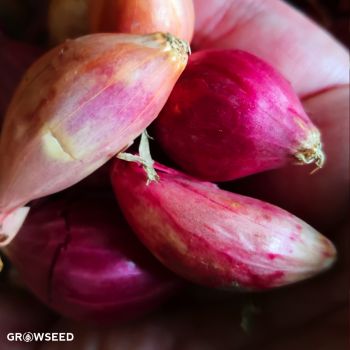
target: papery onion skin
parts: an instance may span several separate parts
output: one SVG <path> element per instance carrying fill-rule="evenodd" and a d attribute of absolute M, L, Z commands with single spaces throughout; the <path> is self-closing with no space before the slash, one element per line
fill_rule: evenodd
<path fill-rule="evenodd" d="M 164 150 L 178 166 L 190 174 L 208 181 L 227 181 L 264 171 L 280 167 L 288 163 L 314 163 L 321 168 L 324 161 L 319 131 L 309 119 L 291 85 L 272 67 L 257 57 L 241 50 L 208 50 L 194 53 L 191 57 L 188 64 L 154 126 L 154 136 Z"/>
<path fill-rule="evenodd" d="M 335 259 L 336 252 L 332 243 L 307 224 L 286 211 L 262 201 L 221 190 L 214 184 L 202 182 L 159 164 L 155 166 L 159 176 L 159 181 L 154 181 L 147 185 L 145 172 L 143 168 L 137 164 L 117 160 L 111 175 L 116 197 L 129 223 L 140 239 L 157 258 L 167 267 L 183 277 L 197 283 L 213 287 L 229 288 L 238 287 L 256 290 L 262 290 L 285 285 L 310 277 L 329 267 Z"/>
<path fill-rule="evenodd" d="M 146 1 L 142 0 L 102 0 L 98 1 L 90 1 L 89 6 L 89 12 L 90 28 L 91 32 L 118 32 L 138 34 L 145 34 L 158 31 L 168 32 L 186 41 L 190 42 L 192 38 L 194 29 L 194 10 L 192 0 L 150 0 Z"/>
<path fill-rule="evenodd" d="M 25 75 L 13 98 L 6 115 L 0 147 L 0 218 L 31 200 L 59 191 L 76 183 L 91 173 L 120 151 L 127 147 L 157 116 L 187 62 L 188 45 L 169 34 L 157 33 L 143 36 L 127 34 L 95 34 L 68 41 L 47 53 L 32 65 Z"/>
<path fill-rule="evenodd" d="M 73 319 L 104 323 L 125 321 L 136 318 L 154 309 L 170 297 L 183 285 L 182 281 L 165 268 L 142 246 L 126 223 L 114 199 L 103 194 L 78 195 L 74 193 L 57 199 L 44 200 L 32 209 L 20 232 L 6 249 L 6 253 L 19 272 L 26 286 L 42 301 L 60 314 Z"/>

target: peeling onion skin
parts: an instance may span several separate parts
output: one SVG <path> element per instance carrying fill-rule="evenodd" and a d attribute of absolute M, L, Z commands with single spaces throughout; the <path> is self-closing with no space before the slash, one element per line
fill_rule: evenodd
<path fill-rule="evenodd" d="M 165 103 L 176 81 L 187 63 L 188 44 L 168 34 L 157 33 L 143 36 L 127 34 L 95 34 L 68 41 L 52 50 L 43 56 L 30 67 L 16 91 L 5 117 L 0 147 L 0 233 L 9 237 L 12 232 L 1 232 L 1 222 L 8 213 L 32 200 L 67 188 L 84 178 L 105 163 L 116 154 L 130 145 L 137 136 L 154 120 Z"/>
<path fill-rule="evenodd" d="M 173 161 L 189 174 L 208 181 L 226 181 L 280 167 L 292 162 L 303 164 L 315 163 L 318 168 L 323 166 L 324 158 L 319 131 L 306 114 L 290 83 L 286 80 L 272 67 L 257 57 L 241 50 L 208 50 L 194 53 L 191 57 L 188 65 L 176 85 L 168 101 L 154 125 L 154 137 Z"/>
<path fill-rule="evenodd" d="M 222 190 L 213 184 L 200 181 L 158 164 L 154 166 L 159 176 L 159 182 L 152 181 L 148 186 L 144 169 L 138 164 L 117 160 L 112 169 L 112 182 L 117 199 L 128 222 L 143 243 L 164 265 L 179 275 L 193 282 L 212 287 L 228 288 L 239 287 L 251 290 L 262 290 L 286 285 L 303 280 L 329 268 L 336 256 L 336 251 L 332 243 L 306 223 L 289 213 L 268 203 Z"/>
<path fill-rule="evenodd" d="M 194 29 L 194 10 L 192 0 L 150 0 L 146 1 L 142 0 L 101 0 L 97 1 L 90 1 L 89 6 L 89 12 L 90 28 L 91 32 L 118 32 L 138 34 L 145 34 L 159 31 L 168 32 L 186 41 L 190 42 L 192 38 Z"/>
<path fill-rule="evenodd" d="M 131 320 L 153 310 L 179 290 L 183 282 L 160 264 L 139 242 L 125 221 L 114 199 L 102 193 L 98 194 L 79 195 L 73 193 L 59 198 L 40 201 L 31 211 L 19 234 L 6 248 L 6 253 L 19 272 L 26 286 L 44 303 L 60 314 L 73 319 L 105 323 Z"/>

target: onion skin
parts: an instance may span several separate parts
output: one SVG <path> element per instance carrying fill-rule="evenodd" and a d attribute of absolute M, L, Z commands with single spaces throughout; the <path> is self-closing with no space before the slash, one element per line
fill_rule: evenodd
<path fill-rule="evenodd" d="M 142 0 L 102 0 L 98 1 L 90 1 L 89 6 L 90 28 L 91 32 L 118 32 L 138 34 L 143 34 L 152 33 L 157 31 L 168 32 L 184 40 L 190 42 L 192 38 L 194 29 L 194 10 L 192 0 L 150 0 L 146 1 Z"/>
<path fill-rule="evenodd" d="M 105 163 L 116 154 L 131 144 L 136 137 L 154 120 L 165 103 L 177 79 L 186 65 L 188 49 L 187 44 L 168 34 L 157 33 L 150 35 L 140 36 L 128 34 L 96 34 L 65 42 L 36 61 L 26 73 L 13 98 L 6 115 L 0 147 L 0 223 L 8 213 L 34 199 L 59 191 L 75 184 Z M 13 232 L 2 232 L 0 227 L 0 233 L 8 237 L 4 244 L 13 236 Z"/>
<path fill-rule="evenodd" d="M 246 52 L 238 50 L 208 50 L 195 53 L 191 56 L 188 65 L 175 87 L 167 103 L 155 123 L 154 130 L 155 138 L 172 160 L 188 173 L 202 179 L 210 181 L 227 181 L 283 166 L 290 162 L 310 163 L 315 162 L 318 167 L 322 167 L 324 158 L 321 148 L 320 133 L 305 113 L 299 100 L 289 83 L 275 70 L 265 62 Z"/>
<path fill-rule="evenodd" d="M 154 166 L 161 180 L 146 185 L 146 176 L 142 167 L 136 164 L 119 161 L 115 163 L 112 172 L 112 181 L 117 199 L 127 220 L 140 239 L 157 258 L 167 267 L 183 277 L 197 283 L 213 287 L 229 288 L 238 287 L 256 290 L 261 290 L 285 285 L 305 279 L 329 267 L 335 259 L 336 252 L 332 243 L 304 222 L 282 209 L 252 198 L 242 196 L 219 189 L 216 185 L 200 181 L 160 165 Z"/>
<path fill-rule="evenodd" d="M 182 281 L 158 263 L 137 240 L 123 218 L 113 198 L 103 195 L 79 195 L 71 193 L 75 196 L 67 196 L 49 201 L 43 201 L 37 206 L 33 208 L 19 234 L 5 249 L 11 261 L 20 273 L 24 283 L 43 302 L 62 315 L 73 319 L 107 323 L 112 322 L 119 322 L 135 318 L 154 309 L 171 296 L 182 285 Z"/>

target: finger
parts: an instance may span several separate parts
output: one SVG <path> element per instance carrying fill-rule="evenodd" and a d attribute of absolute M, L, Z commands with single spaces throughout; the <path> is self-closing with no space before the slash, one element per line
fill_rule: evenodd
<path fill-rule="evenodd" d="M 196 16 L 196 25 L 193 45 L 194 49 L 217 48 L 236 48 L 248 51 L 267 61 L 279 70 L 292 84 L 300 96 L 305 96 L 336 85 L 348 83 L 348 55 L 347 50 L 326 32 L 310 20 L 294 9 L 281 1 L 271 0 L 260 1 L 252 0 L 214 0 L 210 1 L 194 0 Z"/>
<path fill-rule="evenodd" d="M 326 156 L 325 167 L 310 176 L 311 167 L 292 165 L 287 167 L 260 174 L 244 179 L 238 185 L 231 184 L 230 189 L 268 201 L 289 211 L 303 219 L 322 232 L 332 234 L 335 228 L 344 218 L 348 209 L 349 201 L 349 85 L 321 93 L 304 101 L 304 107 L 321 131 L 323 144 Z"/>

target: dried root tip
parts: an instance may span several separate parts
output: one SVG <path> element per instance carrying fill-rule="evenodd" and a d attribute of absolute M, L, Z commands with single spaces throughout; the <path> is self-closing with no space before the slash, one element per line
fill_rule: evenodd
<path fill-rule="evenodd" d="M 147 46 L 153 47 L 160 48 L 165 51 L 170 53 L 174 60 L 183 63 L 181 64 L 186 64 L 188 59 L 188 55 L 192 53 L 189 44 L 184 40 L 180 39 L 169 33 L 157 32 L 152 34 L 143 36 L 139 39 Z"/>
<path fill-rule="evenodd" d="M 147 185 L 153 181 L 158 181 L 159 177 L 154 168 L 153 166 L 154 165 L 147 162 L 140 156 L 135 155 L 128 153 L 119 153 L 117 156 L 119 159 L 131 162 L 136 162 L 142 164 L 147 174 Z"/>
<path fill-rule="evenodd" d="M 147 186 L 153 181 L 158 181 L 159 177 L 155 170 L 153 166 L 154 162 L 151 156 L 150 151 L 149 143 L 148 139 L 151 138 L 148 134 L 146 130 L 142 133 L 139 148 L 139 155 L 135 155 L 128 153 L 118 153 L 117 158 L 127 161 L 136 162 L 142 164 L 146 172 L 147 176 Z"/>
<path fill-rule="evenodd" d="M 178 52 L 183 55 L 183 54 L 190 55 L 191 53 L 191 49 L 188 43 L 185 41 L 176 37 L 173 35 L 169 33 L 164 33 L 166 40 L 169 44 L 172 49 Z"/>
<path fill-rule="evenodd" d="M 294 157 L 298 160 L 298 164 L 308 164 L 315 163 L 316 167 L 311 173 L 311 174 L 322 168 L 325 162 L 325 155 L 322 149 L 322 147 L 321 143 L 318 143 L 315 147 L 311 148 L 304 148 L 297 151 L 298 152 L 294 154 Z"/>

